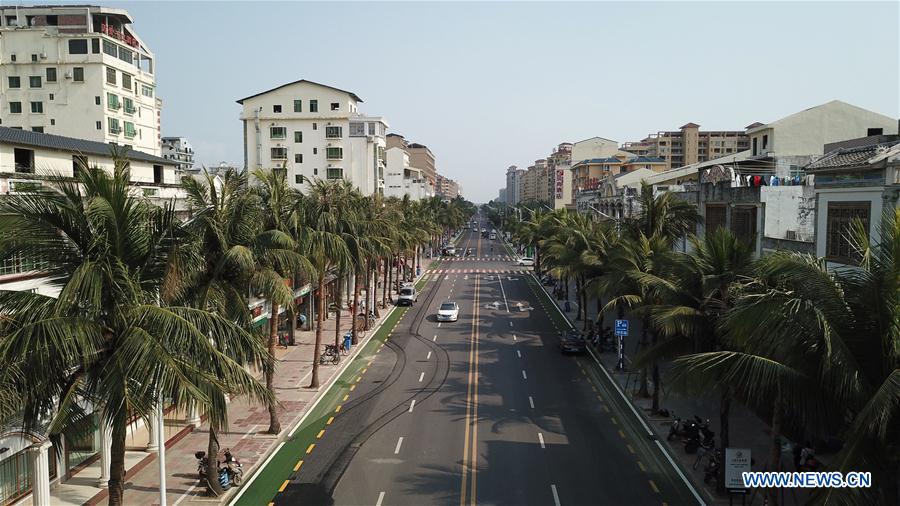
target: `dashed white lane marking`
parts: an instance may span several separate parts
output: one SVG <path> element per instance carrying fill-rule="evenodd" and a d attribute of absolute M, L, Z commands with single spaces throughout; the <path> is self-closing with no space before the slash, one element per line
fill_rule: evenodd
<path fill-rule="evenodd" d="M 432 353 L 430 350 L 427 354 L 426 359 L 427 360 L 429 360 Z"/>
<path fill-rule="evenodd" d="M 514 333 L 513 335 L 513 340 L 516 341 L 517 339 L 517 337 Z"/>
<path fill-rule="evenodd" d="M 435 342 L 437 337 L 437 335 L 434 335 L 432 340 L 434 341 L 432 342 Z"/>
<path fill-rule="evenodd" d="M 424 377 L 424 372 L 421 372 L 420 375 L 418 382 L 422 382 Z"/>
<path fill-rule="evenodd" d="M 439 322 L 437 326 L 439 327 L 437 328 L 440 328 L 442 324 L 442 322 Z"/>
<path fill-rule="evenodd" d="M 403 441 L 403 437 L 399 437 L 397 444 L 395 448 L 394 455 L 399 454 L 400 449 Z"/>
<path fill-rule="evenodd" d="M 554 500 L 555 506 L 561 506 L 556 486 L 555 484 L 551 484 L 551 488 Z"/>
<path fill-rule="evenodd" d="M 525 378 L 527 381 L 527 375 L 525 370 L 522 370 L 522 375 L 524 380 Z"/>
<path fill-rule="evenodd" d="M 385 491 L 381 491 L 375 504 L 375 506 L 381 506 L 385 495 Z"/>
<path fill-rule="evenodd" d="M 532 396 L 529 396 L 529 403 L 531 408 L 534 409 L 534 402 Z"/>
<path fill-rule="evenodd" d="M 520 358 L 521 358 L 521 353 L 518 349 L 516 352 L 517 353 L 517 357 Z"/>
<path fill-rule="evenodd" d="M 513 326 L 513 322 L 511 320 L 509 323 L 510 328 L 511 327 Z"/>
<path fill-rule="evenodd" d="M 412 413 L 415 405 L 415 400 L 414 398 L 411 402 L 408 413 Z"/>
<path fill-rule="evenodd" d="M 538 437 L 540 444 L 541 448 L 544 449 L 546 448 L 542 433 L 538 433 Z"/>

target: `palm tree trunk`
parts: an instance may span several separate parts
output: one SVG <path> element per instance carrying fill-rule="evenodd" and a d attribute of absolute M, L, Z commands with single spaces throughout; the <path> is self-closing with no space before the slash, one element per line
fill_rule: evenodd
<path fill-rule="evenodd" d="M 336 288 L 335 293 L 336 319 L 335 326 L 334 342 L 336 349 L 340 350 L 340 346 L 341 328 L 340 329 L 342 310 L 342 303 L 341 299 L 342 295 L 342 289 L 343 279 L 341 279 L 344 273 L 339 273 L 337 281 L 335 284 Z M 341 353 L 337 353 L 338 361 L 340 360 Z"/>
<path fill-rule="evenodd" d="M 363 312 L 365 313 L 364 318 L 365 322 L 364 325 L 364 329 L 368 331 L 370 327 L 368 316 L 368 310 L 373 306 L 368 302 L 372 294 L 372 283 L 371 260 L 367 258 L 366 260 L 365 277 L 366 275 L 365 284 L 365 289 L 366 293 L 364 306 L 366 307 Z"/>
<path fill-rule="evenodd" d="M 720 422 L 720 450 L 724 452 L 724 449 L 729 447 L 730 443 L 730 436 L 729 432 L 730 426 L 730 402 L 731 400 L 728 389 L 724 389 L 720 396 L 719 410 Z M 723 494 L 726 492 L 725 483 L 725 466 L 719 466 L 717 474 L 717 490 Z"/>
<path fill-rule="evenodd" d="M 380 260 L 376 258 L 374 261 L 373 270 L 374 279 L 373 282 L 373 303 L 372 310 L 376 318 L 380 318 L 380 316 L 377 299 L 378 299 L 377 293 L 378 289 L 378 285 L 380 265 Z"/>
<path fill-rule="evenodd" d="M 352 324 L 351 326 L 352 330 L 352 345 L 358 345 L 358 323 L 359 297 L 360 274 L 358 268 L 354 268 L 354 282 L 353 305 L 351 316 Z"/>
<path fill-rule="evenodd" d="M 650 396 L 648 382 L 647 368 L 643 367 L 641 370 L 640 379 L 640 387 L 638 395 L 645 398 Z M 647 322 L 642 319 L 642 335 L 640 343 L 640 350 L 642 351 L 647 348 Z"/>
<path fill-rule="evenodd" d="M 395 281 L 393 265 L 393 261 L 389 261 L 387 265 L 387 274 L 386 272 L 387 286 L 392 287 Z"/>
<path fill-rule="evenodd" d="M 773 408 L 771 427 L 771 442 L 768 467 L 768 470 L 774 472 L 780 471 L 781 455 L 782 408 L 780 394 L 776 397 Z M 778 488 L 769 488 L 770 500 L 771 505 L 778 505 Z"/>
<path fill-rule="evenodd" d="M 318 310 L 316 313 L 316 328 L 315 335 L 314 358 L 312 366 L 310 388 L 319 388 L 319 383 L 318 372 L 319 366 L 323 319 L 323 315 L 325 308 L 324 299 L 325 301 L 325 291 L 324 274 L 320 274 L 318 284 L 318 301 L 317 299 Z"/>
<path fill-rule="evenodd" d="M 279 304 L 275 302 L 271 302 L 270 329 L 268 343 L 268 356 L 266 361 L 265 374 L 266 388 L 273 396 L 275 395 L 274 388 L 275 352 L 277 339 L 278 317 Z M 277 407 L 275 403 L 270 403 L 268 408 L 270 419 L 270 423 L 267 434 L 277 434 L 281 432 L 281 427 L 277 413 Z"/>
<path fill-rule="evenodd" d="M 385 281 L 383 284 L 381 304 L 381 308 L 386 308 L 386 304 L 388 293 L 389 278 L 391 266 L 391 256 L 389 255 L 385 258 L 383 266 L 384 274 L 383 278 Z"/>
<path fill-rule="evenodd" d="M 205 478 L 207 487 L 207 495 L 215 497 L 220 496 L 225 492 L 218 480 L 218 471 L 216 462 L 219 451 L 219 442 L 217 436 L 218 430 L 218 426 L 214 427 L 212 418 L 210 418 L 210 427 L 208 440 L 207 457 L 207 465 Z"/>
<path fill-rule="evenodd" d="M 123 415 L 117 415 L 112 424 L 111 438 L 110 469 L 108 488 L 109 498 L 107 503 L 111 506 L 120 506 L 124 504 L 125 462 L 126 424 L 128 423 Z M 164 436 L 159 437 L 164 441 Z"/>

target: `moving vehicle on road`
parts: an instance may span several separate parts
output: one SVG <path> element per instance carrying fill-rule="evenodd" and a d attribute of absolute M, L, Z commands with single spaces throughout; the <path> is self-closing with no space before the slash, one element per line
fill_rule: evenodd
<path fill-rule="evenodd" d="M 445 254 L 448 256 L 456 256 L 456 248 L 453 246 L 448 246 L 445 250 Z"/>
<path fill-rule="evenodd" d="M 577 354 L 586 353 L 587 349 L 585 340 L 579 332 L 574 330 L 567 330 L 560 336 L 559 347 L 562 353 L 568 353 Z"/>
<path fill-rule="evenodd" d="M 517 263 L 518 266 L 534 266 L 534 258 L 525 257 L 524 258 L 520 258 Z"/>
<path fill-rule="evenodd" d="M 418 299 L 418 294 L 415 288 L 412 284 L 405 284 L 400 288 L 399 292 L 397 304 L 399 306 L 412 306 Z"/>
<path fill-rule="evenodd" d="M 442 303 L 438 310 L 437 315 L 437 321 L 443 321 L 454 322 L 458 320 L 459 312 L 459 308 L 458 304 L 454 301 L 449 301 Z"/>
<path fill-rule="evenodd" d="M 491 231 L 489 238 L 492 240 L 496 240 L 496 233 L 492 232 Z"/>

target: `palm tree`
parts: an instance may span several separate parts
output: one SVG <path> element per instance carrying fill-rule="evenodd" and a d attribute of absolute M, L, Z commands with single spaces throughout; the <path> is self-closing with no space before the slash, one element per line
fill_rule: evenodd
<path fill-rule="evenodd" d="M 282 169 L 255 169 L 252 175 L 257 184 L 253 187 L 259 196 L 260 208 L 260 228 L 251 245 L 255 260 L 255 266 L 250 281 L 251 290 L 264 295 L 270 303 L 269 330 L 267 342 L 268 356 L 264 370 L 266 387 L 274 398 L 275 352 L 280 309 L 287 308 L 291 314 L 294 303 L 293 287 L 285 283 L 285 279 L 292 279 L 300 272 L 310 273 L 314 270 L 309 261 L 299 253 L 299 247 L 291 234 L 296 195 L 287 183 L 286 171 Z M 268 406 L 270 424 L 267 433 L 276 435 L 282 431 L 277 412 L 277 406 L 273 403 Z"/>
<path fill-rule="evenodd" d="M 888 211 L 878 228 L 880 240 L 872 245 L 865 230 L 858 222 L 852 237 L 860 264 L 830 269 L 824 260 L 783 251 L 760 259 L 753 281 L 746 283 L 723 323 L 731 350 L 688 355 L 674 361 L 675 374 L 697 369 L 707 372 L 694 379 L 707 386 L 729 381 L 741 401 L 772 422 L 772 443 L 769 466 L 776 466 L 780 455 L 780 440 L 783 430 L 807 437 L 838 432 L 845 444 L 830 467 L 838 471 L 872 471 L 873 487 L 866 489 L 827 489 L 818 493 L 818 501 L 846 504 L 900 504 L 896 482 L 900 465 L 900 345 L 900 210 Z"/>
<path fill-rule="evenodd" d="M 0 291 L 0 310 L 5 315 L 0 325 L 0 361 L 21 373 L 16 382 L 20 392 L 19 403 L 25 425 L 33 430 L 49 418 L 49 434 L 56 435 L 85 414 L 78 405 L 85 400 L 98 408 L 103 425 L 111 429 L 109 504 L 120 505 L 123 501 L 126 432 L 132 414 L 147 418 L 163 395 L 184 409 L 192 402 L 209 405 L 209 391 L 245 392 L 264 400 L 269 396 L 239 362 L 220 352 L 210 338 L 223 347 L 256 352 L 259 346 L 251 335 L 225 317 L 190 307 L 165 305 L 165 301 L 177 297 L 191 265 L 192 239 L 176 221 L 173 207 L 159 208 L 131 193 L 126 162 L 117 159 L 112 175 L 96 168 L 79 171 L 74 181 L 51 176 L 43 190 L 9 196 L 0 206 L 0 230 L 8 231 L 0 237 L 0 259 L 16 258 L 42 268 L 50 284 L 61 289 L 57 298 L 26 292 Z"/>
<path fill-rule="evenodd" d="M 326 293 L 326 276 L 335 266 L 346 265 L 350 258 L 350 252 L 340 234 L 339 219 L 339 206 L 343 203 L 339 186 L 334 181 L 317 180 L 310 182 L 309 194 L 295 203 L 294 224 L 295 236 L 299 238 L 300 249 L 312 264 L 317 276 L 317 305 L 315 341 L 310 388 L 319 387 L 318 370 L 324 318 Z"/>

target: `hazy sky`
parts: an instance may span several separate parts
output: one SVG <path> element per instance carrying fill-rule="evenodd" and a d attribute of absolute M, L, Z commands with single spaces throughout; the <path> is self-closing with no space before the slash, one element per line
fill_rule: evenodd
<path fill-rule="evenodd" d="M 393 131 L 429 146 L 436 156 L 438 171 L 460 182 L 466 197 L 479 203 L 496 197 L 508 165 L 527 166 L 548 155 L 556 144 L 599 135 L 622 142 L 694 121 L 704 129 L 740 129 L 755 121 L 767 122 L 835 98 L 894 117 L 898 117 L 899 3 L 774 2 L 720 2 L 476 3 L 260 3 L 99 2 L 128 9 L 136 21 L 135 30 L 157 55 L 158 94 L 164 101 L 162 116 L 163 134 L 189 137 L 202 164 L 242 163 L 242 130 L 237 99 L 302 78 L 353 91 L 363 98 L 362 112 L 386 117 Z"/>

